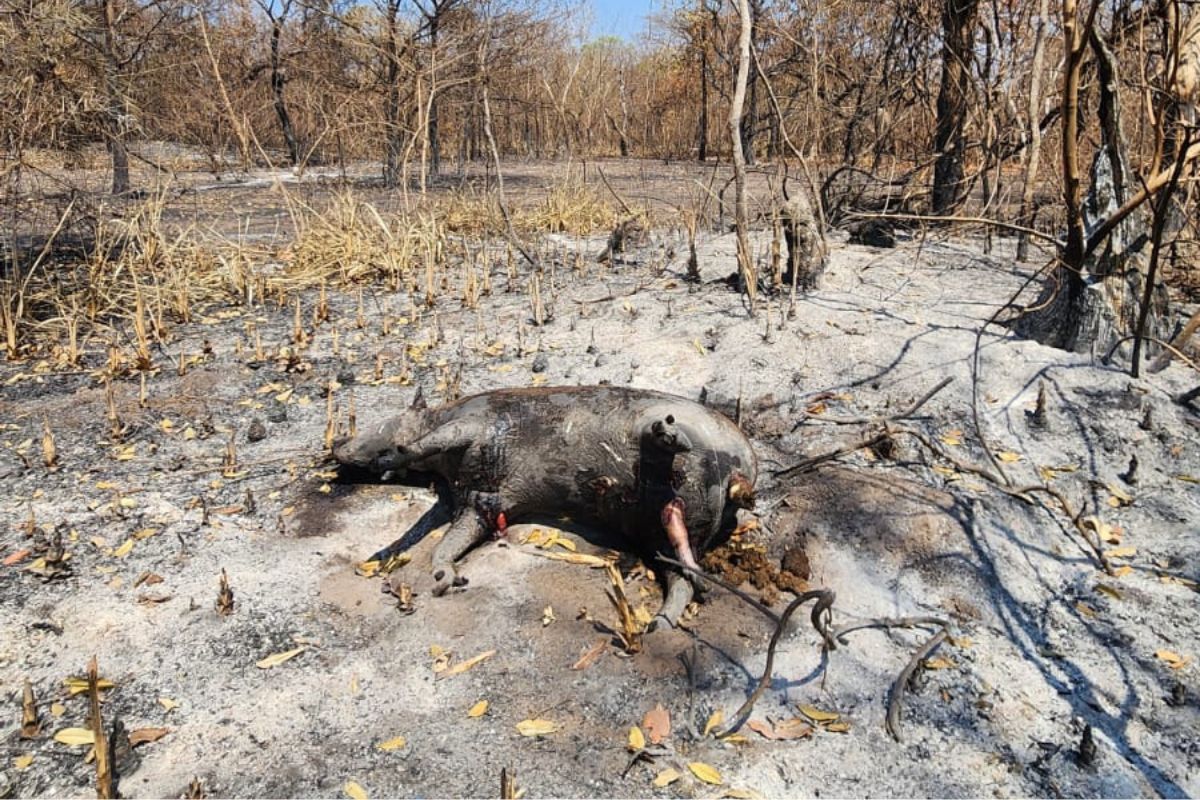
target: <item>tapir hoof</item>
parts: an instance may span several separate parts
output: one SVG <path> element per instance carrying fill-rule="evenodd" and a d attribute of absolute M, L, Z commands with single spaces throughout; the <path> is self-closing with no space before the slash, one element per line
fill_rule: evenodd
<path fill-rule="evenodd" d="M 431 595 L 439 597 L 444 595 L 452 588 L 461 588 L 467 586 L 469 581 L 466 577 L 459 575 L 452 569 L 438 569 L 433 575 L 435 582 L 434 586 L 431 591 Z"/>
<path fill-rule="evenodd" d="M 652 633 L 658 630 L 671 630 L 678 627 L 677 622 L 673 620 L 661 613 L 655 615 L 647 625 L 646 630 L 647 633 Z"/>

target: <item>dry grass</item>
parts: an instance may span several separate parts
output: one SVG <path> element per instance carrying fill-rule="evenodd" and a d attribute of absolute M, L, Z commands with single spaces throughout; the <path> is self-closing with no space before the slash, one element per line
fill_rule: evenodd
<path fill-rule="evenodd" d="M 53 368 L 77 368 L 86 352 L 120 351 L 121 357 L 109 365 L 123 369 L 152 369 L 154 345 L 170 341 L 170 325 L 193 321 L 203 309 L 219 305 L 291 305 L 297 293 L 317 288 L 380 285 L 391 291 L 421 292 L 428 307 L 460 285 L 457 297 L 469 308 L 491 291 L 490 271 L 485 266 L 496 251 L 488 242 L 505 229 L 495 195 L 467 188 L 444 196 L 430 197 L 409 210 L 385 212 L 351 191 L 340 191 L 317 207 L 284 193 L 293 233 L 283 247 L 252 244 L 242 237 L 221 236 L 193 225 L 169 224 L 168 194 L 157 194 L 91 226 L 93 240 L 83 257 L 54 256 L 57 230 L 42 254 L 0 284 L 0 341 L 9 359 L 48 358 Z M 618 213 L 595 188 L 569 180 L 514 210 L 514 224 L 524 237 L 559 231 L 582 235 L 610 229 Z M 319 303 L 311 323 L 322 323 Z M 510 283 L 516 278 L 510 253 Z M 69 209 L 58 229 L 65 229 Z"/>

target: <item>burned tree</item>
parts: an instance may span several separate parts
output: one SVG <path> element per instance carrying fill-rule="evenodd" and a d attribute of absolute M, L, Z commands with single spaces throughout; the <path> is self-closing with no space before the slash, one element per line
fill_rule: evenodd
<path fill-rule="evenodd" d="M 943 42 L 941 80 L 937 101 L 937 117 L 934 140 L 935 161 L 931 204 L 934 214 L 947 214 L 960 204 L 965 195 L 964 170 L 966 143 L 965 131 L 969 112 L 970 80 L 970 68 L 979 0 L 943 0 L 942 15 Z"/>
<path fill-rule="evenodd" d="M 779 212 L 788 254 L 786 268 L 782 276 L 783 284 L 802 292 L 815 289 L 824 267 L 827 250 L 823 232 L 806 192 L 797 186 L 793 186 L 789 192 L 786 180 L 783 186 L 783 199 Z"/>
<path fill-rule="evenodd" d="M 1200 154 L 1198 145 L 1187 146 L 1187 133 L 1173 163 L 1145 178 L 1134 172 L 1128 152 L 1118 63 L 1111 40 L 1101 29 L 1097 3 L 1084 10 L 1073 0 L 1064 0 L 1064 28 L 1067 51 L 1064 61 L 1062 155 L 1067 235 L 1051 277 L 1031 311 L 1017 320 L 1016 331 L 1048 345 L 1070 350 L 1107 352 L 1130 338 L 1158 340 L 1165 321 L 1167 294 L 1157 275 L 1158 252 L 1167 230 L 1170 198 L 1185 164 Z M 1097 115 L 1100 142 L 1091 164 L 1087 194 L 1081 197 L 1079 141 L 1081 132 L 1081 75 L 1088 52 L 1093 55 L 1098 88 Z M 1159 107 L 1159 126 L 1172 116 Z"/>
<path fill-rule="evenodd" d="M 288 79 L 282 43 L 283 33 L 292 8 L 292 0 L 259 0 L 258 5 L 267 19 L 270 28 L 269 43 L 269 56 L 266 64 L 256 68 L 255 73 L 264 68 L 268 71 L 272 98 L 272 103 L 288 155 L 290 166 L 297 166 L 301 160 L 300 146 L 284 92 Z"/>

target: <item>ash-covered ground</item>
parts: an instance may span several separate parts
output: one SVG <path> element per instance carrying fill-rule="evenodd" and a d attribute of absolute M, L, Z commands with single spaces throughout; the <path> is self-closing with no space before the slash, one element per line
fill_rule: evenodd
<path fill-rule="evenodd" d="M 1197 381 L 1183 365 L 1133 381 L 1118 365 L 1043 347 L 989 326 L 981 341 L 978 404 L 983 443 L 972 421 L 972 358 L 978 328 L 1029 275 L 1004 240 L 987 256 L 975 240 L 902 240 L 894 251 L 855 246 L 835 234 L 824 282 L 786 317 L 787 297 L 771 299 L 753 319 L 722 278 L 734 269 L 732 235 L 701 237 L 702 285 L 685 282 L 686 243 L 665 234 L 613 264 L 594 263 L 604 240 L 551 239 L 542 286 L 548 321 L 535 326 L 524 274 L 510 292 L 502 259 L 491 264 L 491 294 L 463 309 L 452 284 L 432 311 L 416 298 L 379 291 L 328 293 L 329 321 L 311 324 L 317 292 L 303 295 L 304 348 L 293 343 L 293 307 L 214 307 L 172 331 L 144 382 L 136 369 L 111 384 L 119 441 L 96 362 L 65 375 L 29 363 L 0 363 L 0 610 L 1 795 L 91 796 L 94 772 L 85 747 L 55 742 L 56 731 L 86 726 L 87 700 L 66 687 L 94 654 L 106 679 L 104 714 L 131 729 L 168 728 L 121 764 L 125 797 L 179 797 L 196 776 L 210 796 L 494 796 L 504 767 L 530 796 L 1193 796 L 1200 792 L 1197 583 L 1200 579 L 1198 415 L 1172 399 Z M 629 656 L 596 626 L 615 624 L 603 571 L 548 558 L 516 532 L 466 557 L 467 590 L 430 598 L 429 539 L 394 576 L 415 590 L 411 614 L 354 567 L 402 532 L 434 502 L 425 488 L 339 482 L 323 448 L 331 384 L 338 420 L 368 424 L 407 404 L 420 385 L 428 401 L 505 386 L 611 383 L 669 391 L 741 413 L 761 457 L 760 525 L 743 537 L 772 559 L 803 553 L 810 585 L 835 590 L 834 623 L 911 615 L 949 619 L 952 634 L 909 682 L 898 743 L 883 728 L 893 681 L 932 630 L 860 630 L 827 655 L 805 618 L 781 641 L 770 686 L 753 711 L 757 729 L 786 731 L 802 706 L 839 715 L 800 739 L 769 739 L 747 726 L 732 741 L 703 730 L 716 710 L 732 716 L 762 673 L 771 625 L 741 601 L 715 590 L 682 630 L 655 631 Z M 893 448 L 856 451 L 811 473 L 774 478 L 772 472 L 871 435 L 879 425 L 834 421 L 894 415 L 949 376 L 955 380 L 903 423 L 937 446 L 942 458 L 912 436 L 896 435 Z M 1104 540 L 1109 571 L 1050 494 L 1010 495 L 962 464 L 993 470 L 981 444 L 988 445 L 1016 486 L 1053 486 Z M 650 758 L 630 765 L 629 730 L 661 703 L 671 727 Z M 19 738 L 24 680 L 35 688 L 42 734 Z M 626 561 L 630 596 L 654 608 L 659 587 Z M 458 675 L 435 674 L 445 650 L 451 667 L 490 650 L 495 654 Z M 214 608 L 223 569 L 235 594 L 231 615 Z M 522 720 L 548 720 L 556 730 L 533 738 L 517 731 Z M 44 426 L 54 435 L 58 467 L 42 466 Z M 746 585 L 783 607 L 790 595 Z M 661 788 L 651 781 L 670 768 L 682 776 Z M 290 659 L 263 669 L 264 658 L 298 650 Z M 1046 388 L 1045 416 L 1033 415 L 1040 386 Z"/>

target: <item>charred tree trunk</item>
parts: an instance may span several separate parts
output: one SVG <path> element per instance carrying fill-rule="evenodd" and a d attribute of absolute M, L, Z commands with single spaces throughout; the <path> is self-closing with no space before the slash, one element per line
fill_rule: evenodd
<path fill-rule="evenodd" d="M 708 114 L 708 74 L 707 49 L 702 46 L 700 52 L 699 72 L 700 84 L 700 102 L 697 139 L 698 161 L 706 162 L 708 155 L 708 129 L 709 125 Z"/>
<path fill-rule="evenodd" d="M 283 24 L 291 2 L 286 2 L 281 5 L 279 15 L 270 17 L 272 26 L 270 45 L 270 81 L 274 108 L 284 140 L 291 166 L 299 165 L 301 158 L 300 149 L 284 94 L 287 78 L 281 54 L 281 40 Z"/>
<path fill-rule="evenodd" d="M 1025 173 L 1018 221 L 1022 226 L 1033 228 L 1036 210 L 1034 204 L 1037 174 L 1040 162 L 1041 140 L 1041 130 L 1039 122 L 1041 106 L 1042 72 L 1044 60 L 1046 33 L 1049 16 L 1049 0 L 1039 0 L 1038 19 L 1031 68 L 1030 93 L 1028 107 L 1029 124 L 1028 133 L 1029 139 L 1026 151 Z M 1018 261 L 1027 261 L 1029 248 L 1029 235 L 1023 232 L 1018 235 L 1017 254 Z"/>
<path fill-rule="evenodd" d="M 933 214 L 948 214 L 964 200 L 965 129 L 969 110 L 970 68 L 979 0 L 943 0 L 942 15 L 943 41 L 941 80 L 937 102 L 937 118 L 935 130 L 934 147 L 937 157 L 935 164 L 931 203 Z"/>
<path fill-rule="evenodd" d="M 437 12 L 429 18 L 429 28 L 431 55 L 430 90 L 427 125 L 427 137 L 429 148 L 429 166 L 431 174 L 436 175 L 440 173 L 441 157 L 439 133 L 439 114 L 438 91 L 433 59 L 437 58 L 438 37 L 441 13 Z"/>
<path fill-rule="evenodd" d="M 388 0 L 387 9 L 387 36 L 384 49 L 387 60 L 386 73 L 385 124 L 385 152 L 383 178 L 386 187 L 393 188 L 399 184 L 404 156 L 404 144 L 401 123 L 402 108 L 400 78 L 400 52 L 398 16 L 399 12 L 399 0 Z"/>
<path fill-rule="evenodd" d="M 748 0 L 736 0 L 740 18 L 740 31 L 738 43 L 738 65 L 733 95 L 730 106 L 729 126 L 734 174 L 735 198 L 735 233 L 737 241 L 737 258 L 742 289 L 747 294 L 751 316 L 755 311 L 755 302 L 757 291 L 757 276 L 748 240 L 748 213 L 746 197 L 745 176 L 746 161 L 744 157 L 742 135 L 742 119 L 750 67 L 752 19 Z"/>
<path fill-rule="evenodd" d="M 127 145 L 128 121 L 129 117 L 124 89 L 121 79 L 121 57 L 118 52 L 117 25 L 117 13 L 113 0 L 107 0 L 104 7 L 105 23 L 103 35 L 103 73 L 106 97 L 105 122 L 105 131 L 112 169 L 112 195 L 126 194 L 131 188 Z"/>
<path fill-rule="evenodd" d="M 754 166 L 755 160 L 754 139 L 757 132 L 758 122 L 758 111 L 757 94 L 758 78 L 756 70 L 749 76 L 746 91 L 745 105 L 742 116 L 740 127 L 741 146 L 746 165 Z M 748 0 L 750 8 L 750 40 L 749 47 L 753 50 L 756 46 L 756 34 L 761 12 L 761 0 Z"/>

